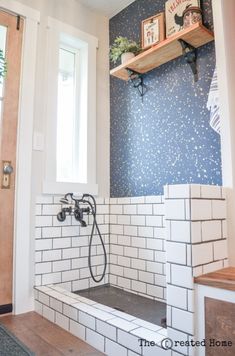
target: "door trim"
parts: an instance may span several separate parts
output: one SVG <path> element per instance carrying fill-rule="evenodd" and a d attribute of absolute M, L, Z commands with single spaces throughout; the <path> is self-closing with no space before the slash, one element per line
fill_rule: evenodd
<path fill-rule="evenodd" d="M 8 11 L 8 12 L 12 12 L 13 14 L 17 14 L 27 18 L 35 21 L 38 22 L 40 21 L 40 15 L 39 11 L 24 5 L 16 1 L 12 0 L 0 0 L 0 8 L 4 10 L 4 9 Z"/>
<path fill-rule="evenodd" d="M 34 107 L 34 98 L 36 63 L 37 36 L 40 13 L 37 11 L 12 0 L 0 0 L 0 8 L 25 17 L 25 25 L 23 39 L 21 76 L 19 105 L 18 128 L 17 138 L 16 179 L 15 206 L 14 248 L 13 255 L 13 310 L 14 314 L 24 313 L 34 309 L 33 286 L 33 280 L 34 262 L 32 250 L 33 243 L 32 234 L 31 207 L 31 181 L 32 151 Z"/>

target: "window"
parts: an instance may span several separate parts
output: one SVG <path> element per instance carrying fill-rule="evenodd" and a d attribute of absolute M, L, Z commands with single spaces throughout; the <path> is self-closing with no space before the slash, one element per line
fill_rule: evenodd
<path fill-rule="evenodd" d="M 61 46 L 59 50 L 59 61 L 58 84 L 57 122 L 57 155 L 56 159 L 57 163 L 57 171 L 56 180 L 59 182 L 77 182 L 86 183 L 86 167 L 80 163 L 85 163 L 86 160 L 80 162 L 78 153 L 81 147 L 79 147 L 79 123 L 80 119 L 78 112 L 77 98 L 79 98 L 79 87 L 77 78 L 79 70 L 79 52 L 72 48 Z"/>
<path fill-rule="evenodd" d="M 46 177 L 43 188 L 44 192 L 52 194 L 70 191 L 82 193 L 87 192 L 97 194 L 96 175 L 96 59 L 97 39 L 72 27 L 50 18 L 49 20 L 48 39 L 48 88 L 46 154 Z"/>

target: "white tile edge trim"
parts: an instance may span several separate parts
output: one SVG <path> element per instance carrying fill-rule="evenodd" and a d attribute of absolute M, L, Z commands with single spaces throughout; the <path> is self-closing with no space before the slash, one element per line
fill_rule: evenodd
<path fill-rule="evenodd" d="M 150 333 L 151 337 L 147 340 L 145 336 L 141 339 L 151 342 L 153 334 L 158 341 L 155 345 L 160 347 L 160 343 L 166 336 L 166 330 L 160 326 L 147 322 L 143 320 L 144 323 L 149 324 L 149 328 L 135 323 L 135 320 L 139 321 L 141 319 L 133 316 L 133 321 L 128 321 L 120 316 L 115 315 L 112 311 L 104 311 L 97 307 L 101 305 L 101 304 L 67 291 L 60 287 L 52 285 L 45 286 L 41 286 L 35 287 L 35 302 L 40 304 L 56 315 L 56 313 L 67 318 L 80 324 L 82 324 L 77 314 L 76 320 L 64 313 L 64 306 L 68 306 L 78 310 L 78 312 L 82 312 L 95 319 L 95 325 L 97 325 L 97 321 L 108 324 L 107 326 L 116 328 L 116 340 L 110 338 L 106 335 L 103 335 L 106 338 L 118 344 L 118 340 L 117 336 L 119 331 L 128 333 L 131 336 L 136 337 L 136 331 L 145 329 L 145 331 Z M 62 312 L 54 308 L 50 304 L 50 298 L 54 299 L 58 302 L 62 303 Z M 113 319 L 118 319 L 119 323 L 123 323 L 123 328 L 121 324 L 117 326 L 113 323 Z M 84 327 L 94 331 L 94 330 L 83 323 L 83 328 Z M 59 325 L 60 326 L 68 331 L 70 331 L 67 326 Z M 136 350 L 130 345 L 128 349 L 136 352 Z M 35 308 L 38 313 L 42 315 L 43 313 L 37 308 Z M 89 340 L 85 337 L 85 341 L 89 344 Z M 101 336 L 102 332 L 95 330 Z M 52 322 L 56 323 L 55 317 L 53 321 L 51 318 Z M 125 327 L 128 323 L 129 330 Z M 153 328 L 158 329 L 153 332 Z M 144 353 L 141 351 L 140 356 Z M 123 348 L 123 344 L 120 344 Z M 104 349 L 99 351 L 105 351 Z M 139 339 L 142 337 L 138 336 Z M 126 313 L 122 313 L 127 315 Z"/>

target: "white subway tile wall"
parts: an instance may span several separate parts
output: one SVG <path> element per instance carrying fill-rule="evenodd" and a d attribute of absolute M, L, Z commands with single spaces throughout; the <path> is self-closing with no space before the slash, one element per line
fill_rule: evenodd
<path fill-rule="evenodd" d="M 227 248 L 226 207 L 224 189 L 217 186 L 186 185 L 186 186 L 165 186 L 166 216 L 166 230 L 167 279 L 167 314 L 168 336 L 173 339 L 186 340 L 194 335 L 194 288 L 193 277 L 199 275 L 217 270 L 226 266 L 228 257 Z M 176 348 L 173 350 L 184 355 L 191 355 L 189 348 Z"/>
<path fill-rule="evenodd" d="M 143 295 L 143 294 L 153 299 L 164 301 L 166 293 L 165 290 L 166 286 L 164 266 L 165 262 L 165 234 L 164 217 L 165 213 L 164 200 L 163 196 L 149 196 L 145 197 L 110 199 L 110 283 L 115 286 Z"/>
<path fill-rule="evenodd" d="M 45 197 L 39 196 L 36 202 L 36 217 L 35 240 L 36 259 L 35 270 L 35 286 L 62 283 L 69 290 L 80 290 L 88 288 L 92 286 L 92 281 L 90 277 L 88 266 L 88 243 L 90 235 L 92 223 L 92 216 L 84 217 L 89 226 L 82 228 L 75 219 L 68 215 L 64 222 L 58 222 L 56 215 L 61 209 L 61 205 L 58 197 Z M 102 235 L 104 239 L 109 263 L 109 199 L 97 199 L 97 218 Z M 104 260 L 102 247 L 97 235 L 93 238 L 92 257 L 93 272 L 95 276 L 101 276 Z M 109 264 L 108 264 L 106 277 L 102 283 L 108 283 L 109 279 Z"/>
<path fill-rule="evenodd" d="M 137 294 L 145 294 L 150 298 L 164 301 L 166 294 L 165 266 L 166 261 L 164 216 L 165 212 L 163 196 L 144 197 L 109 199 L 98 198 L 97 217 L 101 232 L 104 237 L 109 263 L 105 280 L 101 283 L 109 283 L 120 288 L 131 291 Z M 66 283 L 66 288 L 70 290 L 79 290 L 95 286 L 90 277 L 88 266 L 88 244 L 92 221 L 92 217 L 86 218 L 88 224 L 87 228 L 82 228 L 76 220 L 68 216 L 65 222 L 60 223 L 56 217 L 61 208 L 58 197 L 38 197 L 36 207 L 36 226 L 35 230 L 36 248 L 36 271 L 35 285 L 40 285 Z M 92 260 L 94 275 L 102 274 L 103 257 L 102 247 L 97 235 L 93 240 L 94 244 L 92 251 Z"/>

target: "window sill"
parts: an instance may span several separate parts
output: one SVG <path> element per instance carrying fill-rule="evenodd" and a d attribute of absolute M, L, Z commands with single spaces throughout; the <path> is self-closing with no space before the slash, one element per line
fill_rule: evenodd
<path fill-rule="evenodd" d="M 86 184 L 61 182 L 54 182 L 44 181 L 43 184 L 43 194 L 63 195 L 69 192 L 82 194 L 87 193 L 94 195 L 98 195 L 98 186 L 99 185 L 90 183 Z"/>

